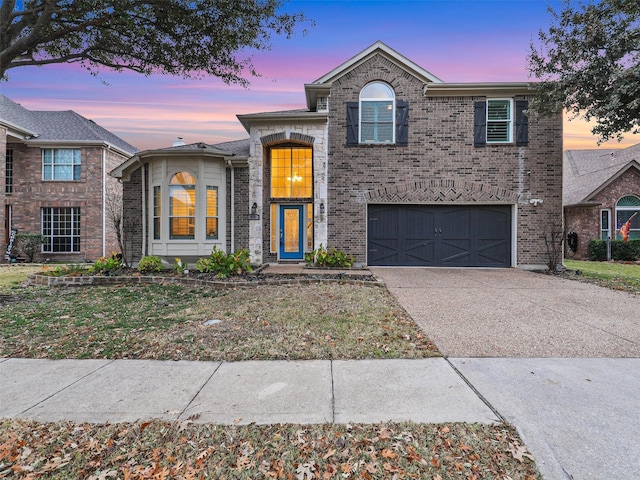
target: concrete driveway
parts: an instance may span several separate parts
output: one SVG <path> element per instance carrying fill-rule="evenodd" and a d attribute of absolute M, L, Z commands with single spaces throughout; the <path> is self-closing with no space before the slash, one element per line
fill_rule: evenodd
<path fill-rule="evenodd" d="M 509 269 L 497 270 L 404 268 L 371 268 L 448 359 L 451 365 L 494 410 L 517 428 L 546 480 L 637 478 L 640 471 L 640 400 L 640 297 L 587 284 L 546 275 Z"/>
<path fill-rule="evenodd" d="M 542 274 L 511 269 L 451 269 L 371 267 L 372 273 L 385 283 L 406 310 L 436 344 L 446 357 L 596 357 L 621 358 L 640 357 L 640 297 L 623 292 L 614 291 L 593 285 Z"/>

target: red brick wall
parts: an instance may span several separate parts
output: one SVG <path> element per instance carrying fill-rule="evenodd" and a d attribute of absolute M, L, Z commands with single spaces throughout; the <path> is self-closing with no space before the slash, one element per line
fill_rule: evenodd
<path fill-rule="evenodd" d="M 630 169 L 589 200 L 601 204 L 593 207 L 581 207 L 565 208 L 565 230 L 567 234 L 572 231 L 578 233 L 578 248 L 574 255 L 565 246 L 565 255 L 569 258 L 588 259 L 587 247 L 590 240 L 600 239 L 600 211 L 609 208 L 614 230 L 616 228 L 615 221 L 615 207 L 618 200 L 627 195 L 633 195 L 640 196 L 640 172 L 634 169 Z M 612 231 L 612 238 L 615 238 L 615 232 Z"/>
<path fill-rule="evenodd" d="M 103 151 L 102 147 L 81 147 L 81 177 L 79 181 L 42 181 L 42 166 L 41 147 L 28 147 L 23 144 L 11 144 L 14 152 L 14 186 L 13 193 L 4 195 L 4 205 L 11 204 L 13 212 L 13 227 L 21 233 L 41 233 L 41 207 L 79 207 L 81 218 L 80 236 L 81 244 L 79 253 L 43 253 L 36 256 L 35 261 L 94 261 L 103 254 Z M 108 151 L 106 157 L 107 171 L 121 163 L 125 158 L 112 151 Z M 106 254 L 117 249 L 114 232 L 107 228 Z M 112 186 L 112 191 L 118 192 L 122 189 L 115 179 L 108 178 L 107 182 Z M 3 252 L 6 248 L 3 235 L 1 239 Z"/>
<path fill-rule="evenodd" d="M 560 115 L 549 118 L 529 119 L 529 146 L 501 145 L 473 147 L 474 101 L 485 97 L 423 97 L 423 84 L 378 55 L 332 84 L 329 120 L 329 244 L 356 256 L 357 261 L 366 261 L 366 209 L 368 192 L 419 182 L 438 180 L 479 183 L 487 188 L 505 191 L 517 198 L 517 264 L 547 265 L 547 253 L 543 237 L 550 234 L 552 228 L 562 233 L 562 119 Z M 381 145 L 346 146 L 346 102 L 356 101 L 363 86 L 374 80 L 386 81 L 394 88 L 396 99 L 409 101 L 409 146 Z M 528 202 L 532 198 L 542 198 L 544 203 L 535 207 Z"/>

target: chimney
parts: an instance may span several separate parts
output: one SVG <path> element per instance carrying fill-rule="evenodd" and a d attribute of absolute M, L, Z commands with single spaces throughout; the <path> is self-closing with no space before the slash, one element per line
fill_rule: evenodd
<path fill-rule="evenodd" d="M 173 142 L 173 147 L 184 146 L 185 144 L 185 140 L 184 142 L 183 137 L 177 137 Z"/>

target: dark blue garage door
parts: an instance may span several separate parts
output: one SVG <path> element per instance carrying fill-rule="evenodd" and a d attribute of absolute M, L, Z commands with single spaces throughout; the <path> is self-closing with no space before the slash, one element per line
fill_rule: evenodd
<path fill-rule="evenodd" d="M 368 265 L 391 266 L 494 267 L 511 267 L 511 205 L 457 206 L 409 205 L 368 205 L 368 257 L 367 261 Z"/>

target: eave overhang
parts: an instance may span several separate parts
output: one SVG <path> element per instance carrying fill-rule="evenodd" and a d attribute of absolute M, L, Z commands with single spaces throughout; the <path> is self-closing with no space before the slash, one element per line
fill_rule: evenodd
<path fill-rule="evenodd" d="M 250 133 L 251 126 L 262 125 L 268 125 L 288 123 L 317 123 L 319 124 L 326 123 L 328 119 L 328 112 L 311 112 L 304 110 L 299 111 L 283 112 L 273 112 L 237 115 L 236 116 L 247 132 Z"/>
<path fill-rule="evenodd" d="M 510 97 L 518 95 L 530 95 L 534 93 L 531 82 L 492 82 L 490 83 L 431 83 L 425 85 L 423 93 L 425 97 L 448 97 L 487 96 L 496 97 L 503 96 Z"/>

